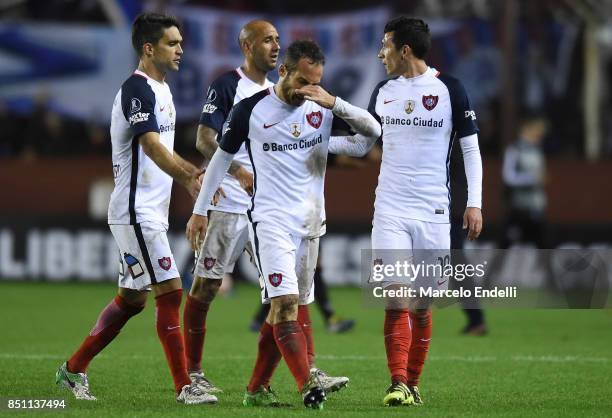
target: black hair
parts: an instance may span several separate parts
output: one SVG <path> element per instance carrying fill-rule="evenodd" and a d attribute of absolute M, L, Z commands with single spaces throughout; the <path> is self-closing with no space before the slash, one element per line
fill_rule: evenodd
<path fill-rule="evenodd" d="M 300 59 L 303 58 L 307 58 L 315 64 L 325 65 L 325 58 L 323 52 L 320 47 L 314 40 L 306 39 L 293 41 L 286 50 L 284 57 L 283 62 L 289 73 L 295 70 Z"/>
<path fill-rule="evenodd" d="M 430 31 L 428 26 L 423 20 L 414 18 L 409 18 L 405 16 L 399 16 L 389 21 L 385 26 L 384 33 L 393 32 L 392 42 L 399 51 L 405 44 L 410 47 L 414 56 L 420 59 L 424 59 L 430 49 L 431 41 Z"/>
<path fill-rule="evenodd" d="M 147 43 L 156 44 L 163 36 L 164 30 L 173 26 L 177 27 L 180 31 L 181 26 L 179 21 L 175 17 L 156 13 L 141 13 L 135 19 L 132 26 L 132 44 L 138 55 L 141 56 L 143 52 L 142 49 L 144 44 Z"/>

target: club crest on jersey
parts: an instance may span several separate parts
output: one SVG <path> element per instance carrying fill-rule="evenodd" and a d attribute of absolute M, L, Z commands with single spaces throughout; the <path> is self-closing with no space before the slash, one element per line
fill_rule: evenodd
<path fill-rule="evenodd" d="M 322 122 L 322 114 L 319 110 L 315 112 L 311 112 L 310 114 L 306 115 L 306 118 L 309 124 L 317 130 L 320 126 Z"/>
<path fill-rule="evenodd" d="M 272 286 L 277 287 L 282 283 L 282 274 L 280 273 L 273 273 L 268 276 L 269 281 Z"/>
<path fill-rule="evenodd" d="M 293 136 L 297 138 L 298 137 L 300 136 L 301 132 L 301 128 L 302 124 L 300 123 L 295 122 L 289 124 L 290 131 Z"/>
<path fill-rule="evenodd" d="M 416 102 L 413 100 L 408 100 L 404 102 L 404 109 L 407 114 L 411 114 L 414 110 L 416 105 Z"/>
<path fill-rule="evenodd" d="M 163 257 L 158 259 L 158 263 L 161 268 L 167 271 L 170 269 L 172 264 L 171 259 L 170 257 Z"/>
<path fill-rule="evenodd" d="M 215 264 L 216 260 L 215 258 L 207 257 L 205 258 L 204 259 L 204 266 L 206 269 L 207 270 L 211 270 L 212 268 Z"/>
<path fill-rule="evenodd" d="M 424 107 L 429 111 L 431 111 L 437 105 L 438 101 L 438 96 L 429 95 L 427 96 L 424 95 L 422 98 L 422 102 Z"/>

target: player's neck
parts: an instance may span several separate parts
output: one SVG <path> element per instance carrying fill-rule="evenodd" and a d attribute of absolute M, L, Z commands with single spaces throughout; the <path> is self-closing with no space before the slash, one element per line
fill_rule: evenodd
<path fill-rule="evenodd" d="M 262 71 L 252 64 L 247 61 L 245 61 L 241 67 L 242 72 L 251 80 L 256 83 L 263 86 L 265 84 L 266 78 L 267 73 Z"/>
<path fill-rule="evenodd" d="M 424 60 L 412 60 L 407 63 L 406 67 L 402 71 L 401 75 L 406 78 L 413 78 L 419 76 L 423 74 L 427 71 L 428 66 Z"/>
<path fill-rule="evenodd" d="M 157 68 L 152 61 L 148 61 L 141 60 L 139 63 L 138 70 L 144 73 L 149 77 L 163 84 L 165 79 L 165 73 Z"/>

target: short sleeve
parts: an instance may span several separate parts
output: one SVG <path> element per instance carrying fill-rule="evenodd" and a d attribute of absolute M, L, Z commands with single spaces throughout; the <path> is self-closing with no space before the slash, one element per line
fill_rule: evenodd
<path fill-rule="evenodd" d="M 155 113 L 155 107 L 156 101 L 154 92 L 146 79 L 140 76 L 134 75 L 126 81 L 122 87 L 121 97 L 122 111 L 129 125 L 132 134 L 135 138 L 147 132 L 160 132 Z"/>
<path fill-rule="evenodd" d="M 241 146 L 249 137 L 250 118 L 254 108 L 258 102 L 269 94 L 268 88 L 248 98 L 242 100 L 233 107 L 228 115 L 227 124 L 225 128 L 221 139 L 218 146 L 224 151 L 233 154 L 237 153 Z"/>
<path fill-rule="evenodd" d="M 203 107 L 199 123 L 215 130 L 220 133 L 233 105 L 237 86 L 240 77 L 236 71 L 232 71 L 221 76 L 212 83 L 207 92 L 207 97 Z"/>
<path fill-rule="evenodd" d="M 452 112 L 453 128 L 457 133 L 457 137 L 461 138 L 478 133 L 479 130 L 476 123 L 476 115 L 473 109 L 466 91 L 462 83 L 456 78 L 444 75 L 440 75 L 439 78 L 448 88 L 451 100 Z"/>
<path fill-rule="evenodd" d="M 234 106 L 229 113 L 226 126 L 219 144 L 220 148 L 229 153 L 233 154 L 237 153 L 241 146 L 246 140 L 248 137 L 250 113 L 246 111 L 243 101 Z"/>

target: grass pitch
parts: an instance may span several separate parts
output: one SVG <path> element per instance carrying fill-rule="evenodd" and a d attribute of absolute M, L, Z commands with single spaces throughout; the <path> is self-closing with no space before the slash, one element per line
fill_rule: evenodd
<path fill-rule="evenodd" d="M 239 286 L 232 297 L 219 297 L 208 314 L 204 367 L 208 377 L 223 390 L 216 405 L 186 406 L 175 403 L 172 383 L 154 327 L 154 301 L 151 295 L 146 310 L 130 321 L 116 340 L 92 362 L 88 371 L 92 393 L 99 398 L 97 402 L 76 401 L 69 392 L 58 390 L 54 384 L 54 374 L 57 368 L 77 347 L 92 327 L 99 312 L 116 293 L 113 284 L 34 283 L 1 282 L 0 397 L 24 399 L 65 398 L 70 407 L 62 412 L 36 412 L 35 416 L 149 417 L 190 416 L 370 416 L 409 415 L 421 417 L 540 417 L 612 416 L 612 311 L 493 310 L 486 312 L 491 334 L 485 337 L 466 337 L 457 335 L 464 322 L 463 313 L 456 309 L 435 310 L 432 345 L 420 385 L 425 402 L 423 407 L 384 408 L 381 400 L 389 383 L 382 336 L 383 311 L 363 308 L 360 289 L 348 288 L 331 289 L 333 302 L 339 314 L 357 319 L 357 329 L 345 335 L 333 335 L 326 332 L 314 305 L 312 310 L 318 366 L 332 374 L 350 376 L 351 382 L 347 389 L 330 395 L 323 411 L 306 410 L 302 405 L 293 380 L 283 362 L 271 383 L 283 401 L 293 403 L 293 408 L 271 409 L 248 409 L 240 403 L 254 363 L 257 335 L 248 331 L 248 325 L 259 300 L 259 289 L 245 285 Z M 32 416 L 33 411 L 13 412 L 9 416 Z"/>

